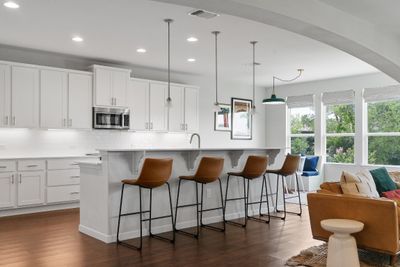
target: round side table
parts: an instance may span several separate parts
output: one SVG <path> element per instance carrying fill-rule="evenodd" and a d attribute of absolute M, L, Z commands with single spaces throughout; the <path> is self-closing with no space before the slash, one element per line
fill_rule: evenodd
<path fill-rule="evenodd" d="M 360 222 L 354 220 L 340 219 L 329 219 L 321 221 L 321 227 L 326 230 L 334 233 L 329 237 L 328 248 L 327 263 L 327 267 L 336 267 L 340 266 L 353 267 L 358 267 L 360 266 L 356 242 L 355 238 L 350 234 L 355 233 L 362 231 L 364 224 Z"/>

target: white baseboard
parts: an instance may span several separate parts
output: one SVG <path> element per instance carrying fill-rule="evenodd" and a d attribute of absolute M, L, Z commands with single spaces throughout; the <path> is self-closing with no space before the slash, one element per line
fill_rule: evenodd
<path fill-rule="evenodd" d="M 16 216 L 17 215 L 31 214 L 35 213 L 53 211 L 66 209 L 79 208 L 79 202 L 75 202 L 71 203 L 53 204 L 51 204 L 40 206 L 36 206 L 13 209 L 5 210 L 0 210 L 0 217 Z"/>

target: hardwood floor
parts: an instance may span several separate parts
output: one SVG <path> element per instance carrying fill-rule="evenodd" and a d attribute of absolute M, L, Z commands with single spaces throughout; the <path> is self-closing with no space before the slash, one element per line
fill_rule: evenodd
<path fill-rule="evenodd" d="M 199 240 L 180 235 L 177 235 L 176 245 L 145 237 L 142 252 L 135 251 L 115 244 L 105 244 L 78 232 L 79 211 L 75 209 L 63 211 L 5 218 L 0 218 L 0 266 L 47 266 L 51 267 L 64 266 L 203 266 L 283 266 L 287 258 L 297 254 L 305 248 L 322 243 L 312 239 L 307 209 L 301 218 L 295 215 L 288 215 L 286 222 L 274 218 L 269 225 L 253 221 L 249 221 L 246 229 L 228 225 L 226 234 L 203 229 Z"/>

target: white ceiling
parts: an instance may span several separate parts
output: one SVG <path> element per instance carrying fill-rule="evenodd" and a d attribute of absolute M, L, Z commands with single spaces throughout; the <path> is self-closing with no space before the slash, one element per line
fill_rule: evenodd
<path fill-rule="evenodd" d="M 382 29 L 382 30 L 394 33 L 400 36 L 400 1 L 396 0 L 319 0 L 326 4 L 341 10 L 345 12 L 361 19 L 369 22 Z"/>
<path fill-rule="evenodd" d="M 299 81 L 305 81 L 376 72 L 375 68 L 339 50 L 308 38 L 263 24 L 231 16 L 223 15 L 209 20 L 188 16 L 190 8 L 143 0 L 34 0 L 19 0 L 20 10 L 10 10 L 0 5 L 0 44 L 24 47 L 100 59 L 119 61 L 154 68 L 166 68 L 166 25 L 163 21 L 164 18 L 172 18 L 176 21 L 171 25 L 172 37 L 172 58 L 171 67 L 175 71 L 211 76 L 214 72 L 214 49 L 212 30 L 220 30 L 220 79 L 234 81 L 251 81 L 251 40 L 257 40 L 257 62 L 261 62 L 261 66 L 257 67 L 257 84 L 263 86 L 270 85 L 272 74 L 287 78 L 296 74 L 296 69 L 300 67 L 305 69 L 304 77 Z M 76 33 L 84 38 L 84 43 L 75 43 L 70 40 Z M 198 37 L 200 42 L 193 44 L 186 43 L 186 38 L 192 35 Z M 149 51 L 145 54 L 135 53 L 138 47 L 144 47 Z M 198 59 L 195 63 L 189 63 L 185 60 L 190 57 Z"/>

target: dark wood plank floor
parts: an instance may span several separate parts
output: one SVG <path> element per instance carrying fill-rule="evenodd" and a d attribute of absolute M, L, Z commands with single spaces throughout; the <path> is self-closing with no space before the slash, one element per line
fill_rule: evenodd
<path fill-rule="evenodd" d="M 177 235 L 176 245 L 172 245 L 158 240 L 145 238 L 142 252 L 135 251 L 115 244 L 105 244 L 78 232 L 79 210 L 68 210 L 66 211 L 5 218 L 0 218 L 0 266 L 47 266 L 51 267 L 66 266 L 198 266 L 284 266 L 286 259 L 311 246 L 321 244 L 321 242 L 312 240 L 307 209 L 301 218 L 295 215 L 288 215 L 286 222 L 274 218 L 269 225 L 250 220 L 246 229 L 228 225 L 226 234 L 203 229 L 201 238 L 197 240 L 181 235 Z"/>

